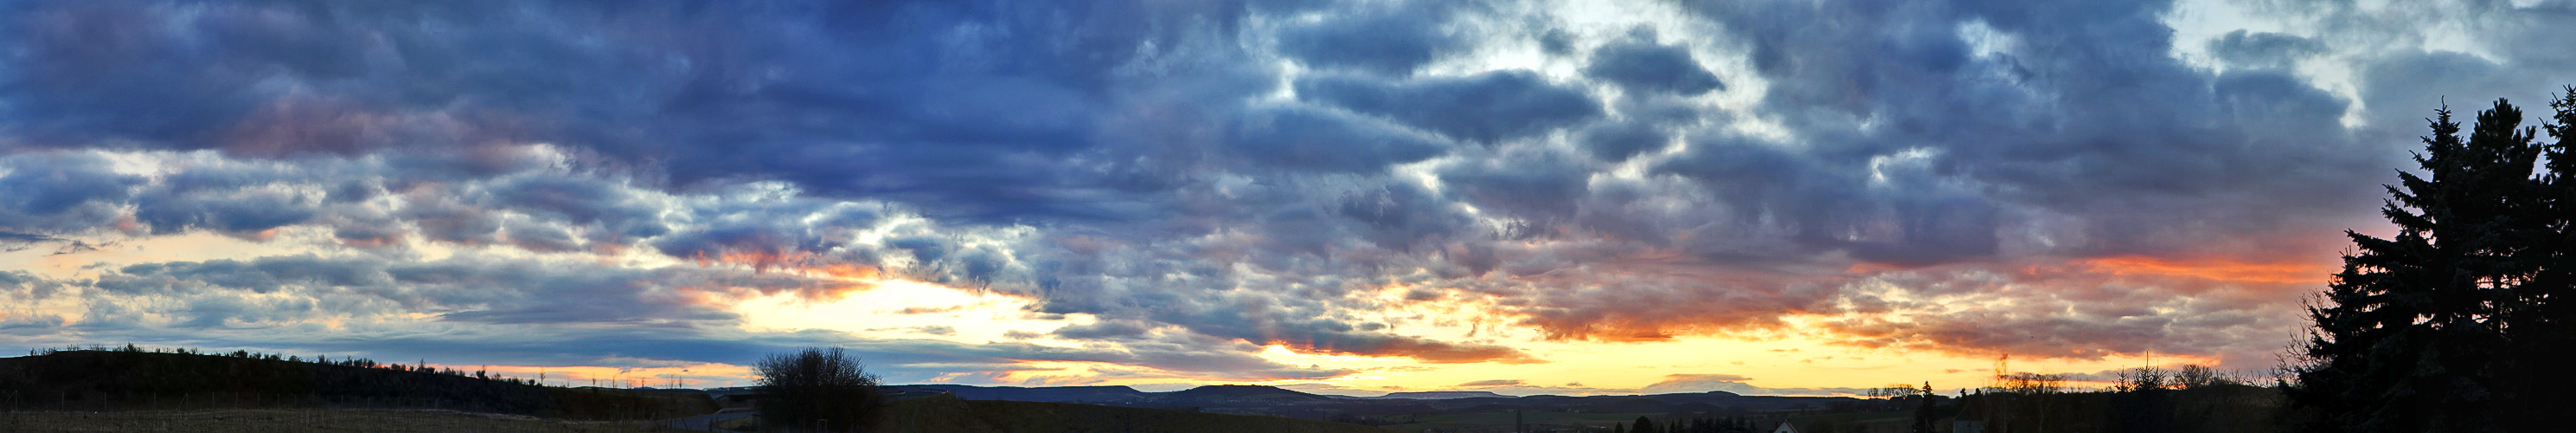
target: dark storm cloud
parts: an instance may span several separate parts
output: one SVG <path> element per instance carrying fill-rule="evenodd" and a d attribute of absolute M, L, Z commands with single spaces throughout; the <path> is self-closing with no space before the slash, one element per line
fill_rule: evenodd
<path fill-rule="evenodd" d="M 132 196 L 132 188 L 144 182 L 142 177 L 113 173 L 106 158 L 86 153 L 36 153 L 5 159 L 5 174 L 0 174 L 0 229 L 15 231 L 25 236 L 40 236 L 44 233 L 72 232 L 105 225 L 115 220 L 120 212 L 118 206 Z"/>
<path fill-rule="evenodd" d="M 1098 127 L 1124 103 L 1152 103 L 1108 93 L 1132 77 L 1118 71 L 1171 56 L 1137 50 L 1139 44 L 1182 49 L 1190 38 L 1224 34 L 1247 9 L 1232 2 L 1157 6 L 1113 3 L 979 4 L 949 2 L 734 5 L 704 8 L 675 5 L 377 3 L 364 5 L 264 2 L 193 5 L 115 2 L 90 4 L 16 4 L 6 36 L 14 66 L 0 73 L 0 97 L 11 101 L 0 121 L 27 146 L 78 146 L 105 141 L 167 149 L 223 149 L 235 155 L 357 154 L 390 147 L 451 147 L 540 140 L 583 148 L 624 164 L 653 164 L 658 176 L 683 185 L 723 179 L 776 179 L 796 182 L 817 193 L 903 196 L 938 213 L 995 216 L 1088 212 L 1088 202 L 1026 193 L 1060 188 L 1117 191 L 1117 182 L 1059 161 L 1106 156 Z"/>
<path fill-rule="evenodd" d="M 2231 64 L 2262 68 L 2269 67 L 2284 67 L 2304 56 L 2322 53 L 2327 49 L 2323 44 L 2315 40 L 2286 34 L 2267 32 L 2249 32 L 2245 30 L 2236 30 L 2208 43 L 2208 49 L 2217 58 Z"/>
<path fill-rule="evenodd" d="M 2011 5 L 1903 2 L 1889 5 L 1699 4 L 1692 9 L 1741 30 L 1755 68 L 1771 81 L 1767 101 L 1804 135 L 1794 154 L 1743 146 L 1710 147 L 1664 164 L 1666 170 L 1703 180 L 1734 208 L 1783 213 L 1810 242 L 1851 237 L 1838 232 L 1885 230 L 1892 239 L 1854 243 L 1848 248 L 1875 261 L 1921 264 L 1988 257 L 2010 243 L 2007 208 L 2120 221 L 2052 235 L 2043 252 L 2081 255 L 2181 251 L 2197 248 L 2174 240 L 2270 231 L 2288 220 L 2238 212 L 2262 199 L 2272 211 L 2325 215 L 2367 203 L 2366 168 L 2389 159 L 2385 153 L 2351 152 L 2340 125 L 2312 120 L 2340 117 L 2346 105 L 2303 83 L 2246 75 L 2217 78 L 2170 57 L 2170 32 L 2158 16 L 2169 6 L 2155 3 L 2102 4 L 2081 8 L 2027 8 Z M 1914 178 L 1872 183 L 1873 170 L 1911 149 L 1929 150 Z M 1855 19 L 1867 24 L 1815 29 L 1791 23 Z M 2302 191 L 2289 200 L 2252 191 Z M 1977 52 L 1973 42 L 1988 43 L 1998 51 Z"/>
<path fill-rule="evenodd" d="M 157 234 L 180 233 L 192 227 L 227 232 L 256 232 L 311 220 L 315 213 L 308 198 L 286 192 L 268 191 L 237 191 L 228 194 L 212 192 L 145 197 L 134 214 L 139 220 L 150 225 Z"/>
<path fill-rule="evenodd" d="M 1614 162 L 1623 161 L 1643 153 L 1658 151 L 1669 145 L 1670 141 L 1665 132 L 1645 123 L 1625 122 L 1605 122 L 1580 130 L 1577 139 L 1583 150 L 1594 157 L 1604 161 Z"/>
<path fill-rule="evenodd" d="M 313 256 L 282 256 L 243 261 L 174 262 L 131 265 L 97 278 L 94 286 L 108 293 L 129 296 L 209 296 L 212 304 L 183 314 L 199 316 L 188 323 L 203 325 L 251 307 L 229 293 L 268 294 L 281 292 L 327 304 L 329 314 L 369 315 L 414 312 L 435 314 L 449 321 L 502 324 L 545 323 L 598 323 L 678 321 L 733 321 L 734 314 L 696 303 L 692 291 L 716 293 L 768 293 L 842 290 L 838 284 L 785 276 L 736 274 L 729 271 L 681 267 L 650 269 L 585 267 L 567 268 L 562 264 L 519 260 L 456 259 L 422 262 L 401 262 L 364 258 L 324 258 Z M 279 313 L 319 314 L 323 311 L 296 310 Z"/>
<path fill-rule="evenodd" d="M 1398 77 L 1410 75 L 1414 69 L 1467 45 L 1466 37 L 1450 35 L 1440 27 L 1450 15 L 1436 2 L 1373 2 L 1338 18 L 1292 25 L 1277 36 L 1280 52 L 1319 69 L 1351 69 Z"/>
<path fill-rule="evenodd" d="M 1685 47 L 1658 44 L 1650 31 L 1625 40 L 1601 47 L 1594 51 L 1583 71 L 1587 75 L 1617 84 L 1633 92 L 1667 92 L 1685 95 L 1696 95 L 1725 87 L 1718 77 L 1701 67 Z"/>
<path fill-rule="evenodd" d="M 1388 81 L 1368 76 L 1327 74 L 1301 77 L 1294 86 L 1300 97 L 1386 118 L 1461 140 L 1489 143 L 1545 132 L 1599 116 L 1599 103 L 1580 90 L 1547 82 L 1533 71 L 1505 70 L 1453 78 L 1424 78 L 1402 81 Z"/>
<path fill-rule="evenodd" d="M 324 225 L 344 245 L 400 249 L 409 239 L 478 247 L 504 245 L 540 252 L 611 251 L 641 245 L 680 259 L 740 261 L 762 268 L 814 263 L 885 267 L 930 281 L 966 284 L 1047 280 L 1030 269 L 1067 260 L 1027 245 L 983 243 L 929 229 L 907 233 L 885 248 L 848 244 L 875 217 L 828 199 L 887 199 L 925 216 L 964 222 L 1098 222 L 1128 236 L 1162 236 L 1163 222 L 1135 218 L 1164 213 L 1200 155 L 1234 155 L 1288 172 L 1369 173 L 1442 154 L 1448 144 L 1406 128 L 1494 141 L 1576 123 L 1599 112 L 1583 95 L 1522 73 L 1367 84 L 1363 89 L 1431 101 L 1374 101 L 1349 113 L 1245 103 L 1272 88 L 1276 72 L 1235 49 L 1238 21 L 1252 14 L 1304 14 L 1298 5 L 1106 3 L 984 4 L 947 2 L 672 5 L 386 3 L 349 5 L 267 2 L 202 4 L 138 3 L 17 4 L 3 40 L 17 48 L 0 76 L 1 124 L 15 150 L 88 147 L 219 151 L 180 158 L 221 165 L 150 178 L 114 174 L 100 163 L 69 164 L 62 174 L 13 169 L 7 176 L 38 194 L 16 194 L 9 228 L 37 234 L 94 232 L 130 215 L 140 233 L 222 232 L 250 236 L 290 225 Z M 1382 72 L 1415 67 L 1459 44 L 1412 20 L 1445 14 L 1437 3 L 1337 12 L 1312 31 L 1278 39 L 1283 50 L 1312 53 L 1315 64 Z M 1463 226 L 1438 195 L 1407 185 L 1339 192 L 1283 192 L 1340 232 L 1395 249 L 1425 245 Z M 773 205 L 652 203 L 630 186 L 719 194 L 752 194 L 731 185 L 781 180 L 806 199 Z M 1352 330 L 1302 338 L 1383 354 L 1419 348 L 1450 360 L 1510 352 Z M 1349 13 L 1377 17 L 1359 26 L 1415 38 L 1392 51 L 1335 59 L 1316 50 L 1345 46 Z M 502 323 L 598 317 L 584 306 L 552 305 L 556 312 L 499 308 L 454 312 L 452 317 Z M 1176 146 L 1171 137 L 1200 137 L 1180 123 L 1154 121 L 1169 112 L 1210 116 L 1211 124 L 1240 126 L 1201 146 Z M 515 274 L 531 292 L 616 286 L 617 281 Z M 306 172 L 259 166 L 261 159 L 329 168 Z M 126 290 L 155 291 L 152 281 L 111 282 Z M 1188 273 L 1222 266 L 1175 262 Z M 527 143 L 548 143 L 554 151 L 529 153 Z M 531 172 L 530 163 L 572 170 Z"/>
<path fill-rule="evenodd" d="M 486 192 L 491 194 L 489 205 L 531 214 L 547 220 L 567 222 L 580 226 L 596 226 L 608 237 L 636 239 L 657 237 L 672 231 L 659 217 L 660 207 L 637 195 L 637 191 L 611 183 L 552 176 L 520 176 L 487 187 Z"/>
<path fill-rule="evenodd" d="M 1461 231 L 1472 223 L 1434 193 L 1412 183 L 1389 183 L 1375 188 L 1355 191 L 1342 197 L 1332 210 L 1336 216 L 1355 224 L 1349 233 L 1382 249 L 1397 251 L 1408 251 L 1431 242 L 1441 241 Z"/>
<path fill-rule="evenodd" d="M 1707 263 L 1757 263 L 1755 270 L 1700 264 L 1708 275 L 1672 271 L 1660 264 L 1555 251 L 1560 260 L 1583 258 L 1602 270 L 1630 267 L 1731 283 L 1712 286 L 1575 277 L 1573 284 L 1603 284 L 1599 292 L 1543 298 L 1529 311 L 1528 324 L 1576 338 L 1653 338 L 1677 330 L 1757 326 L 1780 313 L 1838 311 L 1837 301 L 1867 297 L 1830 278 L 1797 276 L 1813 266 L 1854 260 L 1903 268 L 1992 262 L 2026 255 L 2088 257 L 2130 254 L 2314 254 L 2322 236 L 2284 233 L 2369 204 L 2372 166 L 2390 162 L 2405 143 L 2357 145 L 2339 120 L 2352 104 L 2287 73 L 2247 69 L 2215 75 L 2176 60 L 2160 16 L 2166 6 L 2152 3 L 2059 8 L 1920 2 L 1876 4 L 1691 3 L 1698 16 L 1724 24 L 1766 82 L 1763 111 L 1779 115 L 1794 139 L 1701 130 L 1687 134 L 1688 151 L 1651 162 L 1650 171 L 1688 181 L 1595 182 L 1581 200 L 1579 227 L 1642 245 L 1670 245 Z M 2124 322 L 2088 317 L 2032 319 L 2065 325 L 2066 334 L 2134 338 L 2205 353 L 2247 351 L 2227 344 L 2263 326 L 2181 320 L 2189 315 L 2153 314 Z M 1654 134 L 1603 124 L 1577 136 L 1576 145 L 1606 161 L 1661 147 Z M 1662 305 L 1763 305 L 1724 320 L 1603 314 L 1595 299 Z M 2145 347 L 2053 339 L 2012 348 L 2078 357 L 2144 351 Z M 2136 291 L 2135 303 L 2170 295 L 2182 281 L 2102 288 L 2109 293 Z M 2229 50 L 2298 49 L 2295 40 L 2243 38 L 2216 44 Z M 2254 296 L 2198 309 L 2259 309 L 2285 301 Z M 1958 347 L 2004 347 L 2017 339 L 1942 339 Z M 2113 331 L 2152 323 L 2178 329 L 2151 333 Z M 1615 245 L 1593 252 L 1627 256 Z M 1855 25 L 1815 27 L 1812 22 L 1847 22 Z M 1537 197 L 1550 196 L 1544 188 L 1523 188 Z"/>
<path fill-rule="evenodd" d="M 1444 183 L 1453 187 L 1464 200 L 1492 212 L 1534 220 L 1555 222 L 1570 219 L 1576 211 L 1581 198 L 1587 191 L 1587 180 L 1594 168 L 1583 164 L 1583 158 L 1543 148 L 1520 147 L 1481 160 L 1446 167 L 1438 174 Z"/>
<path fill-rule="evenodd" d="M 1438 141 L 1374 120 L 1314 109 L 1280 108 L 1260 111 L 1243 116 L 1236 128 L 1234 151 L 1257 163 L 1307 170 L 1331 172 L 1377 172 L 1389 165 L 1419 161 L 1442 153 L 1446 147 Z"/>

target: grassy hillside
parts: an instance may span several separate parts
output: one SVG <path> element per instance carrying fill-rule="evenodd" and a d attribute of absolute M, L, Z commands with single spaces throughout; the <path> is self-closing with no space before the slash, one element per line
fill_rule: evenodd
<path fill-rule="evenodd" d="M 578 419 L 628 419 L 676 416 L 712 412 L 715 404 L 701 393 L 657 393 L 610 389 L 545 387 L 526 383 L 420 370 L 291 361 L 263 357 L 129 351 L 79 350 L 0 359 L 0 391 L 0 403 L 33 410 L 127 411 L 148 410 L 191 410 L 225 408 L 432 408 Z"/>
<path fill-rule="evenodd" d="M 1221 414 L 1067 403 L 967 400 L 950 397 L 935 397 L 894 402 L 886 411 L 886 427 L 892 432 L 1012 433 L 1017 432 L 1215 432 L 1238 433 L 1386 433 L 1391 431 L 1362 425 L 1277 417 Z"/>

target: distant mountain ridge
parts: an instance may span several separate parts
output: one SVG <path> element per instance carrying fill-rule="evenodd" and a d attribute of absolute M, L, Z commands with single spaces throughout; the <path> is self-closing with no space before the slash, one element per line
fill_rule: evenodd
<path fill-rule="evenodd" d="M 1146 392 L 1123 386 L 1028 387 L 992 387 L 946 384 L 889 385 L 892 391 L 907 393 L 945 393 L 962 399 L 1101 404 L 1121 406 L 1169 408 L 1270 409 L 1262 412 L 1279 412 L 1283 408 L 1346 409 L 1358 407 L 1387 407 L 1398 406 L 1451 409 L 1481 406 L 1508 408 L 1531 408 L 1550 407 L 1639 411 L 1729 408 L 1754 409 L 1782 409 L 1804 407 L 1825 407 L 1835 403 L 1861 401 L 1847 397 L 1746 396 L 1724 391 L 1639 395 L 1573 396 L 1548 395 L 1510 396 L 1484 391 L 1442 391 L 1394 393 L 1373 397 L 1351 397 L 1314 394 L 1270 386 L 1246 385 L 1213 385 L 1168 392 Z"/>
<path fill-rule="evenodd" d="M 1125 386 L 1014 387 L 991 387 L 943 384 L 921 384 L 917 385 L 893 385 L 888 387 L 903 392 L 935 391 L 947 393 L 966 400 L 995 400 L 1045 402 L 1097 403 L 1102 402 L 1128 402 L 1145 400 L 1155 393 L 1144 392 Z"/>
<path fill-rule="evenodd" d="M 1510 398 L 1512 397 L 1487 391 L 1428 391 L 1426 392 L 1396 392 L 1374 397 L 1360 397 L 1367 399 L 1412 399 L 1435 400 L 1466 398 Z"/>

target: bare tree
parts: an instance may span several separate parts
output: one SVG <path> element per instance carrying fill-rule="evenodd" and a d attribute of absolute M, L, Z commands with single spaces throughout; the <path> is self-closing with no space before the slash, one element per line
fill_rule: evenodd
<path fill-rule="evenodd" d="M 2232 385 L 2244 382 L 2232 373 L 2215 369 L 2205 366 L 2185 364 L 2177 369 L 2172 378 L 2176 385 L 2185 388 L 2199 388 L 2220 385 Z"/>
<path fill-rule="evenodd" d="M 878 377 L 865 372 L 858 359 L 847 354 L 841 348 L 806 348 L 792 353 L 772 354 L 757 365 L 759 398 L 758 403 L 763 425 L 774 431 L 865 431 L 874 426 L 884 403 Z"/>

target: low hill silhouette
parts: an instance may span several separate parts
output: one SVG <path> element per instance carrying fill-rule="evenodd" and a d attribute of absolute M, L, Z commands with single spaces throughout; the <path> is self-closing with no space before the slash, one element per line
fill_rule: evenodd
<path fill-rule="evenodd" d="M 917 385 L 890 385 L 891 390 L 903 393 L 933 391 L 968 400 L 989 400 L 1085 403 L 1167 408 L 1273 406 L 1340 403 L 1354 401 L 1354 398 L 1312 394 L 1270 386 L 1244 385 L 1211 385 L 1170 392 L 1143 392 L 1124 386 L 1018 387 L 992 387 L 945 384 L 921 384 Z"/>
<path fill-rule="evenodd" d="M 885 414 L 883 431 L 904 432 L 1012 433 L 1025 432 L 1107 432 L 1130 431 L 1259 433 L 1387 433 L 1393 431 L 1363 425 L 1270 416 L 1240 415 L 1069 403 L 961 399 L 952 397 L 934 397 L 899 401 L 889 406 Z M 1219 390 L 1226 393 L 1240 390 Z"/>
<path fill-rule="evenodd" d="M 933 390 L 969 400 L 1000 400 L 1046 402 L 1103 403 L 1133 402 L 1148 399 L 1152 393 L 1147 393 L 1125 386 L 1011 387 L 992 387 L 940 384 L 898 385 L 890 387 L 900 391 Z"/>
<path fill-rule="evenodd" d="M 1380 396 L 1362 398 L 1369 399 L 1403 399 L 1434 400 L 1468 398 L 1509 398 L 1510 396 L 1498 394 L 1488 391 L 1425 391 L 1421 392 L 1395 392 Z"/>
<path fill-rule="evenodd" d="M 1174 392 L 1162 398 L 1205 405 L 1254 404 L 1263 405 L 1280 405 L 1310 403 L 1340 403 L 1348 399 L 1307 393 L 1269 386 L 1249 385 L 1209 385 Z"/>

